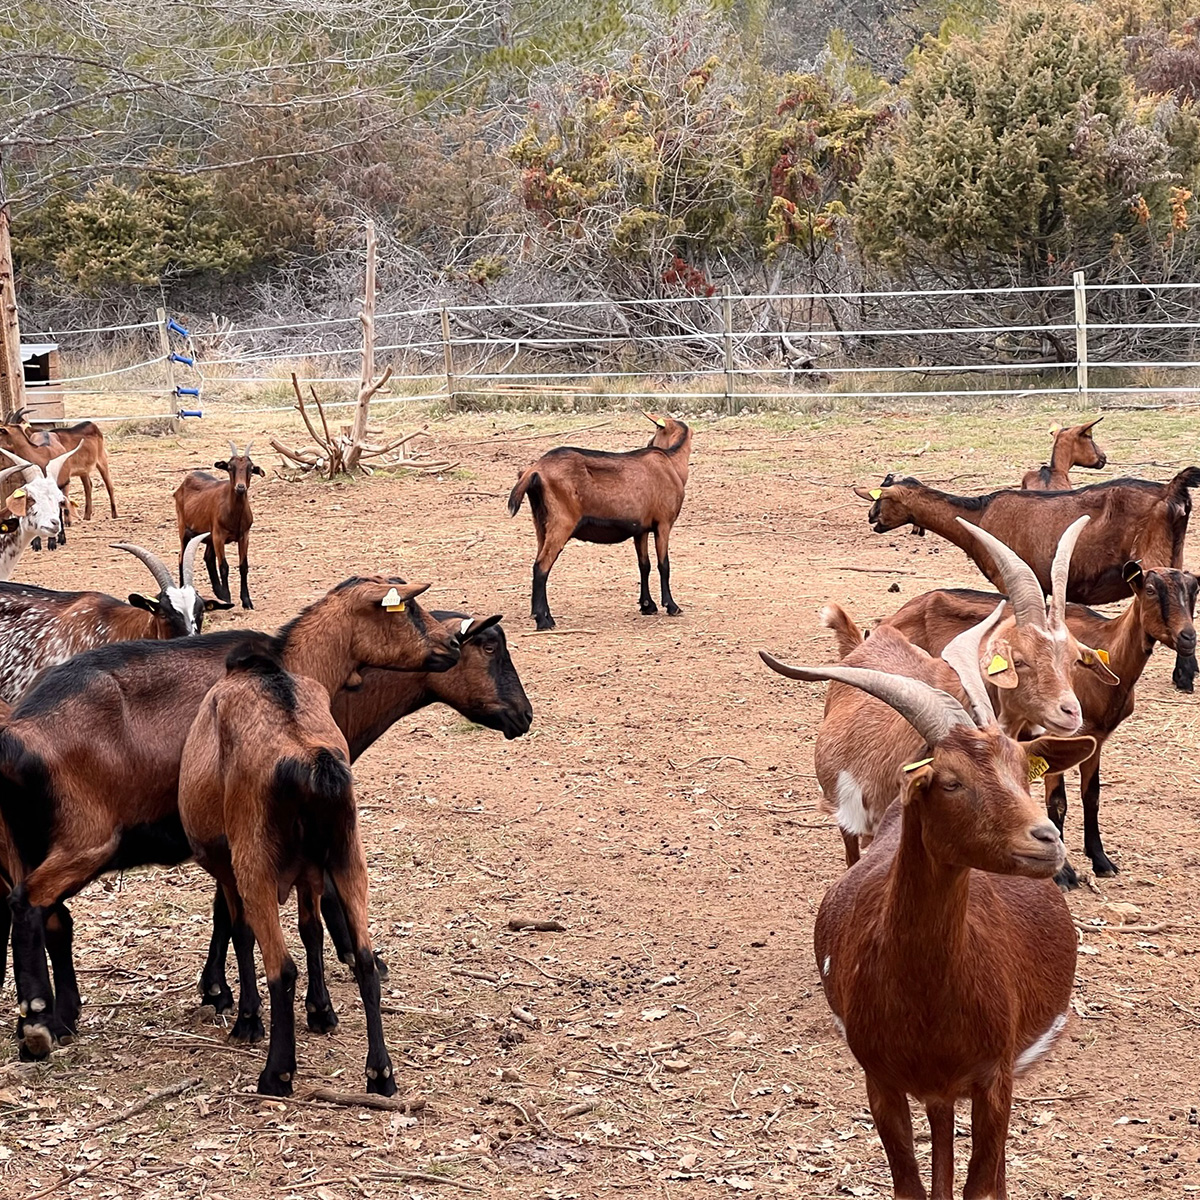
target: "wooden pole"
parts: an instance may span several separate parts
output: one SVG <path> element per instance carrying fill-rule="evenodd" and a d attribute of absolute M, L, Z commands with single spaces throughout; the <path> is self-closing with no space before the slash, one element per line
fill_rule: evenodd
<path fill-rule="evenodd" d="M 24 372 L 20 354 L 20 340 L 19 319 L 15 288 L 15 276 L 11 250 L 9 209 L 6 204 L 0 207 L 0 410 L 5 419 L 24 406 Z"/>
<path fill-rule="evenodd" d="M 455 411 L 457 407 L 452 341 L 448 310 L 444 304 L 440 310 L 440 315 L 448 404 L 450 410 Z"/>
<path fill-rule="evenodd" d="M 361 454 L 361 447 L 367 436 L 370 397 L 376 392 L 375 381 L 375 321 L 377 236 L 374 220 L 368 220 L 366 230 L 366 260 L 363 302 L 360 317 L 363 333 L 363 341 L 360 385 L 351 434 L 351 448 L 347 458 L 347 469 L 354 469 Z"/>
<path fill-rule="evenodd" d="M 1088 350 L 1087 327 L 1087 303 L 1084 271 L 1076 271 L 1073 275 L 1075 313 L 1077 390 L 1081 393 L 1086 406 L 1088 400 Z"/>
<path fill-rule="evenodd" d="M 725 404 L 727 412 L 731 414 L 735 412 L 735 385 L 732 331 L 732 304 L 729 290 L 727 286 L 723 291 L 721 308 L 722 316 L 722 329 L 724 356 L 725 382 Z"/>

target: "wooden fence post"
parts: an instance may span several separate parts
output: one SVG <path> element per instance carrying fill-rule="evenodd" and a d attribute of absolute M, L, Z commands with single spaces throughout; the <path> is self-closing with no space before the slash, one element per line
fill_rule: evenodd
<path fill-rule="evenodd" d="M 24 371 L 20 354 L 20 335 L 14 271 L 11 250 L 9 209 L 6 204 L 0 207 L 0 412 L 6 418 L 24 406 Z"/>
<path fill-rule="evenodd" d="M 1087 301 L 1084 271 L 1076 271 L 1073 275 L 1075 314 L 1076 359 L 1077 389 L 1082 395 L 1085 405 L 1088 401 L 1088 354 L 1087 331 Z"/>
<path fill-rule="evenodd" d="M 732 303 L 729 289 L 727 285 L 723 290 L 721 307 L 725 381 L 725 406 L 728 413 L 733 414 L 735 410 L 735 385 L 732 328 Z"/>
<path fill-rule="evenodd" d="M 457 406 L 453 353 L 449 315 L 447 307 L 442 305 L 440 311 L 441 328 L 449 411 L 457 411 Z"/>

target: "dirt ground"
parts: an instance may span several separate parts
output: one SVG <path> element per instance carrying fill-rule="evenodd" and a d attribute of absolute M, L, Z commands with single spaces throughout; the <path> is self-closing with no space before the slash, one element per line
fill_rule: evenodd
<path fill-rule="evenodd" d="M 504 615 L 511 651 L 535 710 L 533 731 L 511 743 L 438 707 L 401 722 L 356 764 L 371 871 L 373 931 L 390 965 L 384 1020 L 402 1092 L 426 1103 L 410 1116 L 306 1101 L 316 1086 L 360 1089 L 366 1043 L 358 995 L 346 968 L 331 965 L 331 987 L 343 1024 L 331 1038 L 299 1032 L 296 1100 L 263 1101 L 252 1093 L 265 1049 L 232 1047 L 195 991 L 209 929 L 210 881 L 193 865 L 100 880 L 73 901 L 85 1007 L 79 1037 L 45 1064 L 0 1066 L 0 1197 L 284 1198 L 439 1197 L 471 1192 L 537 1197 L 890 1196 L 890 1174 L 867 1111 L 863 1076 L 833 1028 L 812 960 L 812 922 L 823 892 L 843 868 L 840 837 L 818 810 L 811 752 L 825 689 L 781 680 L 757 661 L 760 646 L 792 661 L 831 661 L 835 652 L 816 612 L 830 598 L 869 621 L 930 586 L 979 584 L 972 564 L 934 536 L 874 535 L 848 484 L 874 485 L 893 468 L 964 493 L 1010 483 L 1049 452 L 1048 426 L 1073 414 L 1030 408 L 978 413 L 839 413 L 698 420 L 688 499 L 672 540 L 673 585 L 683 616 L 639 616 L 633 548 L 570 545 L 549 580 L 557 633 L 537 634 L 528 615 L 533 532 L 527 508 L 510 520 L 503 502 L 520 466 L 563 441 L 617 450 L 645 443 L 650 429 L 637 414 L 483 414 L 432 422 L 433 447 L 460 465 L 440 478 L 389 477 L 336 486 L 271 478 L 255 482 L 251 624 L 271 630 L 348 574 L 380 571 L 435 581 L 429 604 Z M 1083 933 L 1070 1032 L 1042 1067 L 1018 1085 L 1008 1151 L 1010 1195 L 1075 1200 L 1200 1194 L 1200 1081 L 1198 700 L 1170 689 L 1171 656 L 1159 649 L 1137 688 L 1137 712 L 1108 743 L 1101 825 L 1121 874 L 1070 894 L 1077 919 L 1101 922 L 1107 901 L 1133 902 L 1155 934 Z M 210 417 L 183 437 L 115 437 L 110 448 L 122 516 L 81 525 L 65 549 L 26 558 L 19 578 L 123 594 L 150 584 L 140 564 L 106 547 L 119 536 L 174 554 L 172 490 L 183 469 L 206 465 L 263 423 Z M 1200 457 L 1193 419 L 1182 412 L 1110 414 L 1101 439 L 1116 473 L 1165 478 Z M 512 915 L 559 918 L 565 933 L 508 933 Z M 1073 783 L 1067 849 L 1083 874 L 1081 819 Z M 969 1151 L 967 1114 L 960 1107 L 959 1187 Z M 245 623 L 239 612 L 217 615 L 213 629 Z M 153 1092 L 193 1084 L 129 1112 Z M 1186 562 L 1200 567 L 1194 530 Z"/>

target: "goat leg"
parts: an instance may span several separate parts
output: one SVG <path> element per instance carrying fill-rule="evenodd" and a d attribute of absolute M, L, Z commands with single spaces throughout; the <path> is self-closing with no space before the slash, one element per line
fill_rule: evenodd
<path fill-rule="evenodd" d="M 656 613 L 658 609 L 651 596 L 649 585 L 650 566 L 649 547 L 649 532 L 644 532 L 635 536 L 635 548 L 638 562 L 640 578 L 640 586 L 639 607 L 642 614 L 648 615 Z"/>
<path fill-rule="evenodd" d="M 339 961 L 352 968 L 354 960 L 354 949 L 344 909 L 330 876 L 326 873 L 320 907 L 320 913 L 334 946 L 336 955 Z M 380 953 L 375 951 L 375 962 L 381 980 L 387 980 L 389 973 L 388 967 Z"/>
<path fill-rule="evenodd" d="M 673 616 L 680 614 L 681 610 L 674 600 L 670 590 L 669 529 L 665 527 L 660 527 L 655 530 L 655 545 L 658 562 L 662 602 L 668 614 Z"/>
<path fill-rule="evenodd" d="M 55 1004 L 49 1026 L 55 1040 L 64 1041 L 74 1036 L 82 1004 L 73 961 L 73 920 L 65 905 L 60 902 L 50 909 L 46 924 L 46 944 L 53 974 Z"/>
<path fill-rule="evenodd" d="M 1105 853 L 1099 827 L 1098 816 L 1101 787 L 1099 771 L 1099 753 L 1080 765 L 1081 793 L 1084 828 L 1084 850 L 1092 863 L 1094 875 L 1098 878 L 1114 877 L 1119 871 Z"/>
<path fill-rule="evenodd" d="M 308 983 L 306 998 L 307 1027 L 313 1033 L 329 1033 L 338 1026 L 338 1020 L 326 985 L 324 958 L 324 930 L 319 910 L 320 898 L 315 888 L 300 885 L 297 889 L 298 925 L 300 936 L 305 948 Z"/>
<path fill-rule="evenodd" d="M 1064 833 L 1065 819 L 1068 808 L 1065 775 L 1046 775 L 1044 782 L 1047 813 L 1058 829 L 1061 838 L 1065 841 Z M 1053 878 L 1062 891 L 1073 890 L 1079 886 L 1078 876 L 1068 859 L 1064 859 L 1063 865 Z"/>
<path fill-rule="evenodd" d="M 896 1200 L 927 1200 L 927 1193 L 921 1178 L 914 1147 L 910 1108 L 907 1096 L 903 1093 L 882 1087 L 868 1074 L 866 1078 L 869 1106 L 891 1170 Z"/>
<path fill-rule="evenodd" d="M 211 1005 L 217 1016 L 232 1010 L 234 1005 L 233 995 L 226 978 L 226 965 L 228 948 L 232 935 L 232 920 L 223 889 L 218 884 L 213 901 L 213 928 L 209 951 L 200 979 L 201 1005 Z"/>
<path fill-rule="evenodd" d="M 290 1097 L 296 1067 L 294 1002 L 297 973 L 295 964 L 286 947 L 280 923 L 275 880 L 269 877 L 269 872 L 257 870 L 258 862 L 247 872 L 248 863 L 239 860 L 237 870 L 239 887 L 247 920 L 261 951 L 271 1003 L 271 1026 L 266 1065 L 260 1074 L 257 1089 L 262 1094 Z"/>
<path fill-rule="evenodd" d="M 1006 1142 L 1011 1111 L 1012 1091 L 1012 1075 L 1005 1069 L 988 1086 L 978 1088 L 972 1095 L 972 1151 L 963 1196 L 965 1200 L 1006 1200 L 1004 1168 Z"/>
<path fill-rule="evenodd" d="M 85 499 L 84 518 L 85 521 L 91 521 L 93 514 L 93 485 L 89 474 L 85 474 L 80 477 Z"/>
<path fill-rule="evenodd" d="M 261 1041 L 265 1035 L 261 1014 L 261 997 L 257 990 L 256 977 L 257 971 L 254 952 L 254 935 L 243 914 L 240 900 L 230 904 L 233 916 L 232 937 L 239 970 L 239 991 L 238 1016 L 230 1033 L 230 1040 L 252 1044 Z"/>
<path fill-rule="evenodd" d="M 931 1200 L 953 1200 L 954 1170 L 954 1102 L 931 1102 L 926 1107 L 931 1132 L 932 1150 L 932 1179 Z"/>
<path fill-rule="evenodd" d="M 248 587 L 248 574 L 249 570 L 248 557 L 248 537 L 244 537 L 238 542 L 239 548 L 240 602 L 243 609 L 253 609 Z M 227 578 L 227 565 L 224 569 L 224 577 Z"/>
<path fill-rule="evenodd" d="M 16 1035 L 20 1045 L 20 1058 L 25 1061 L 46 1059 L 52 1047 L 52 1035 L 46 1022 L 53 1009 L 53 995 L 46 960 L 45 921 L 47 909 L 29 903 L 27 879 L 14 889 L 10 897 L 12 929 L 13 971 L 18 1000 L 18 1020 Z"/>

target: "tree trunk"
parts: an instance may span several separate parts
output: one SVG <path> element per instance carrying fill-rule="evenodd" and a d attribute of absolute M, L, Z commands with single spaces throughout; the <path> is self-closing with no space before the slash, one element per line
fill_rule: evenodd
<path fill-rule="evenodd" d="M 377 241 L 374 221 L 368 221 L 366 232 L 366 268 L 363 304 L 360 318 L 363 330 L 362 362 L 360 384 L 349 447 L 345 460 L 345 470 L 350 473 L 355 469 L 362 455 L 363 444 L 366 440 L 370 398 L 378 389 L 375 379 L 374 365 L 375 331 L 374 321 L 376 281 L 376 257 Z"/>
<path fill-rule="evenodd" d="M 8 205 L 0 206 L 0 412 L 5 419 L 24 406 L 24 374 L 20 354 L 20 337 L 10 236 L 10 223 Z"/>

